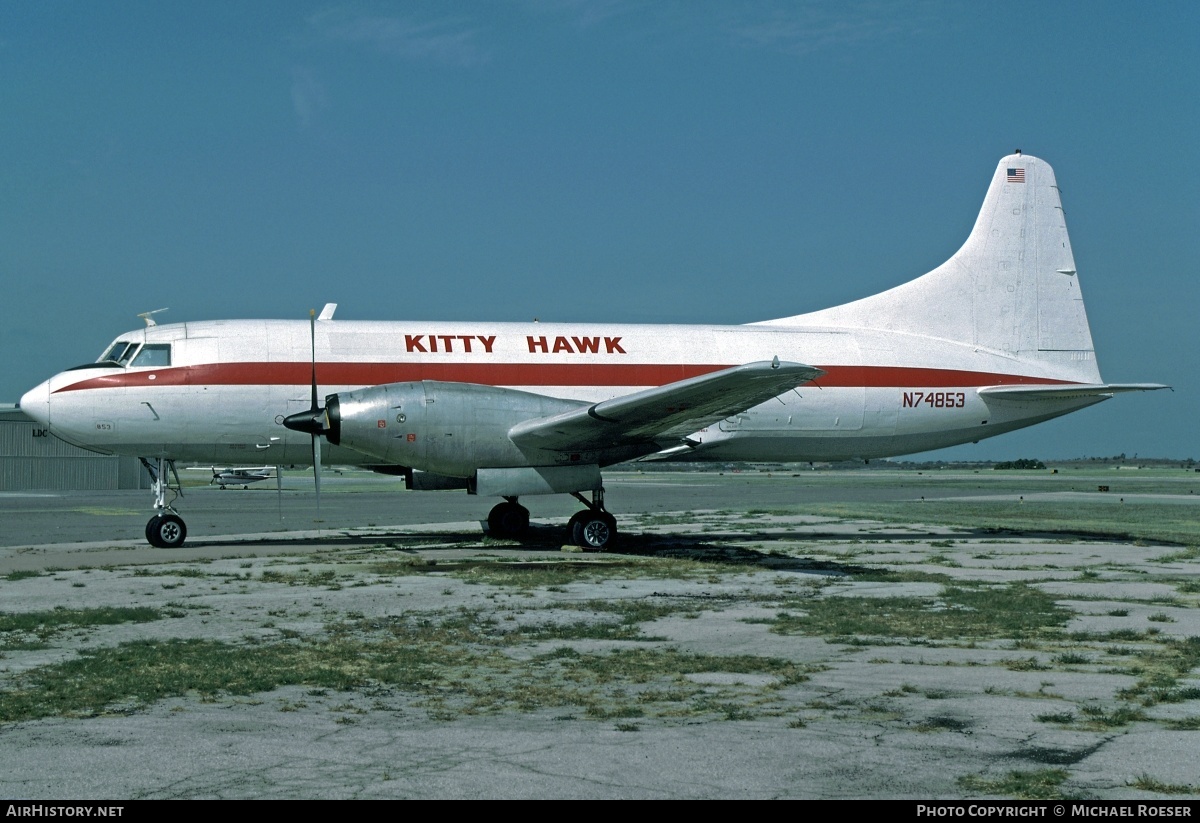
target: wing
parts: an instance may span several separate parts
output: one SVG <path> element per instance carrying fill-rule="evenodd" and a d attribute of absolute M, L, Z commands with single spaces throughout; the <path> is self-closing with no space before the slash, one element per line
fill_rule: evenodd
<path fill-rule="evenodd" d="M 600 449 L 637 443 L 676 441 L 713 423 L 757 405 L 824 374 L 821 369 L 797 363 L 781 362 L 776 358 L 772 361 L 755 362 L 684 380 L 550 416 L 524 421 L 509 429 L 509 436 L 518 446 L 562 450 Z"/>
<path fill-rule="evenodd" d="M 983 387 L 977 390 L 979 395 L 988 398 L 1019 400 L 1045 400 L 1068 399 L 1091 397 L 1106 398 L 1118 393 L 1137 391 L 1148 391 L 1171 388 L 1162 384 L 1138 383 L 1140 384 L 1076 384 L 1054 385 L 1006 385 Z"/>

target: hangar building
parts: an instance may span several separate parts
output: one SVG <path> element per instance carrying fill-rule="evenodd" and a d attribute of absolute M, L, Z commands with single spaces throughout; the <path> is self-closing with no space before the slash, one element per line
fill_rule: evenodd
<path fill-rule="evenodd" d="M 0 405 L 0 491 L 53 490 L 104 490 L 149 488 L 151 482 L 137 458 L 99 454 L 69 444 L 52 435 L 48 430 L 28 417 L 14 404 Z"/>

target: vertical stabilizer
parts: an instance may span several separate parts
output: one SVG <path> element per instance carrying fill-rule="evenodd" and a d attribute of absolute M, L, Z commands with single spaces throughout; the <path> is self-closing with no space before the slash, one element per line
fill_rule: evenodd
<path fill-rule="evenodd" d="M 948 261 L 926 275 L 882 293 L 838 307 L 776 321 L 770 324 L 877 329 L 945 339 L 1014 357 L 1041 361 L 1066 378 L 1091 382 L 1100 381 L 1093 346 L 1056 180 L 1051 166 L 1040 159 L 1018 153 L 1001 158 L 973 229 L 965 244 Z"/>

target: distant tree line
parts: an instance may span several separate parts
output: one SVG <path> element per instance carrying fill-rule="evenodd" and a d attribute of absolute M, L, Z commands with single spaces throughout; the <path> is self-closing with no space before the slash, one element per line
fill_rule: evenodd
<path fill-rule="evenodd" d="M 1044 470 L 1046 467 L 1042 461 L 1035 459 L 1019 459 L 1014 461 L 1006 461 L 997 463 L 992 467 L 997 470 L 1015 469 L 1032 470 Z"/>

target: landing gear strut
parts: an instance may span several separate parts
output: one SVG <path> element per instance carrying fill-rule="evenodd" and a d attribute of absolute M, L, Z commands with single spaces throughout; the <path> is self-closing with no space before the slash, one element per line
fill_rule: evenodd
<path fill-rule="evenodd" d="M 568 535 L 572 543 L 587 550 L 602 551 L 609 547 L 616 536 L 617 532 L 615 517 L 604 509 L 604 489 L 593 490 L 591 502 L 578 492 L 570 493 L 588 507 L 572 516 L 568 523 Z"/>
<path fill-rule="evenodd" d="M 508 538 L 514 538 L 523 535 L 529 526 L 529 510 L 520 505 L 516 496 L 505 497 L 505 502 L 496 505 L 490 512 L 487 520 L 489 533 L 495 537 Z"/>
<path fill-rule="evenodd" d="M 154 506 L 156 514 L 146 523 L 145 536 L 150 544 L 159 548 L 178 548 L 185 542 L 187 531 L 185 523 L 171 504 L 166 501 L 166 494 L 169 489 L 175 496 L 172 500 L 182 495 L 182 489 L 173 460 L 162 458 L 152 461 L 145 458 L 140 458 L 142 464 L 150 474 L 155 500 Z M 174 485 L 170 481 L 168 474 L 174 475 Z"/>

